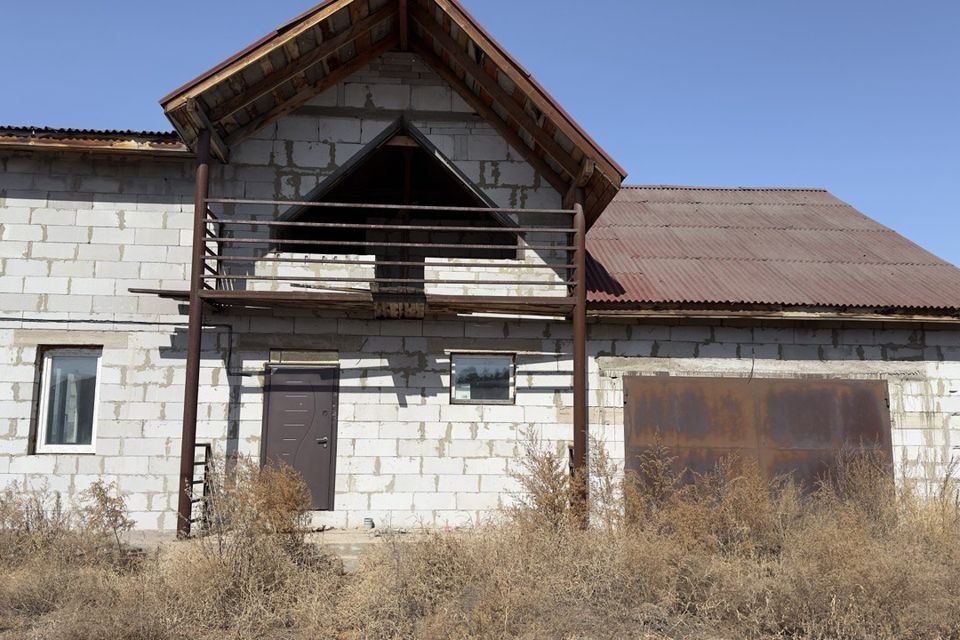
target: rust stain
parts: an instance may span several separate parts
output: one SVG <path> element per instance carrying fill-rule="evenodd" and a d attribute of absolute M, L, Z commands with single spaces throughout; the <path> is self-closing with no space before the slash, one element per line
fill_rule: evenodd
<path fill-rule="evenodd" d="M 788 473 L 809 487 L 832 466 L 840 449 L 878 450 L 892 460 L 890 421 L 885 382 L 829 379 L 736 379 L 633 376 L 624 379 L 625 395 L 624 429 L 628 468 L 636 469 L 640 454 L 656 446 L 665 446 L 676 459 L 677 471 L 689 470 L 703 472 L 711 470 L 721 458 L 734 454 L 755 459 L 770 477 Z"/>

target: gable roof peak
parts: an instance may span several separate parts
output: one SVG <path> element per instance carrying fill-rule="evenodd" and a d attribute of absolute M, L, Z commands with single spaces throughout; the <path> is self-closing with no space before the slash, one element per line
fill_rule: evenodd
<path fill-rule="evenodd" d="M 215 153 L 226 162 L 231 146 L 361 69 L 368 62 L 391 50 L 413 51 L 429 65 L 483 118 L 572 204 L 580 188 L 589 223 L 595 220 L 618 192 L 626 172 L 591 138 L 538 82 L 455 0 L 326 0 L 285 24 L 160 100 L 166 114 L 190 148 L 194 147 L 200 130 L 210 129 Z"/>

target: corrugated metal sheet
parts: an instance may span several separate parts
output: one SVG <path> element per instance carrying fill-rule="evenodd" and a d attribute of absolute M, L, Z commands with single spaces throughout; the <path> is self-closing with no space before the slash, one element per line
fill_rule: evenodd
<path fill-rule="evenodd" d="M 0 147 L 45 150 L 55 150 L 74 149 L 84 151 L 135 152 L 169 155 L 189 155 L 189 150 L 176 132 L 86 129 L 20 126 L 0 126 Z"/>
<path fill-rule="evenodd" d="M 99 139 L 108 138 L 122 140 L 133 138 L 151 139 L 160 142 L 181 142 L 179 134 L 174 131 L 152 131 L 76 128 L 61 128 L 41 126 L 22 126 L 0 125 L 0 134 L 7 135 L 25 135 L 74 139 Z"/>
<path fill-rule="evenodd" d="M 623 188 L 588 234 L 590 301 L 632 304 L 734 304 L 960 310 L 960 270 L 822 190 L 788 189 L 706 188 L 651 186 Z"/>

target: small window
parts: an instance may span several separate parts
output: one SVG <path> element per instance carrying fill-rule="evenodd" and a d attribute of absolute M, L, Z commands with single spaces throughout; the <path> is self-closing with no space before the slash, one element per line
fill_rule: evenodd
<path fill-rule="evenodd" d="M 511 355 L 486 355 L 454 354 L 451 358 L 451 399 L 453 403 L 474 404 L 513 404 L 515 395 L 515 357 Z"/>
<path fill-rule="evenodd" d="M 98 394 L 98 383 L 101 353 L 100 349 L 56 349 L 46 351 L 42 357 L 41 394 L 39 410 L 37 448 L 37 453 L 95 453 L 95 440 Z"/>

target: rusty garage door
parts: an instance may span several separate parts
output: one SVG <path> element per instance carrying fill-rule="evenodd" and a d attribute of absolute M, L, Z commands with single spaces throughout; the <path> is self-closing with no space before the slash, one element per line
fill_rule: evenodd
<path fill-rule="evenodd" d="M 808 485 L 822 475 L 843 447 L 877 448 L 889 456 L 891 451 L 889 408 L 886 383 L 882 381 L 819 379 L 736 379 L 634 376 L 625 378 L 625 449 L 628 467 L 636 470 L 640 454 L 658 444 L 668 448 L 677 461 L 677 468 L 702 472 L 713 468 L 720 458 L 733 453 L 756 459 L 770 477 L 789 472 Z"/>

